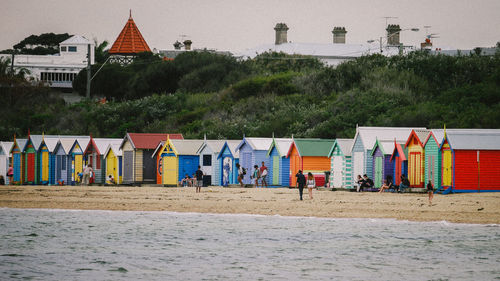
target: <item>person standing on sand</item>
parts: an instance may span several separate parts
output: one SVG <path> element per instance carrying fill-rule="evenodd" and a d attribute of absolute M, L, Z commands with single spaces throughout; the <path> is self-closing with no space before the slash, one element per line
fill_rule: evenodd
<path fill-rule="evenodd" d="M 258 188 L 259 186 L 260 171 L 258 165 L 254 165 L 254 170 L 252 178 L 255 180 L 255 187 Z"/>
<path fill-rule="evenodd" d="M 237 179 L 241 187 L 244 187 L 243 180 L 245 174 L 244 170 L 245 169 L 241 167 L 239 163 L 237 163 L 235 164 L 237 169 L 238 169 L 238 177 Z"/>
<path fill-rule="evenodd" d="M 307 184 L 308 190 L 310 199 L 312 200 L 313 198 L 312 193 L 312 189 L 315 188 L 316 184 L 315 179 L 312 173 L 310 172 L 308 173 Z"/>
<path fill-rule="evenodd" d="M 201 166 L 198 166 L 198 170 L 195 172 L 196 180 L 196 193 L 202 192 L 201 191 L 201 187 L 203 184 L 203 172 L 201 170 Z"/>
<path fill-rule="evenodd" d="M 429 206 L 433 205 L 432 204 L 433 194 L 434 188 L 432 183 L 429 179 L 427 186 L 427 188 L 429 199 Z"/>
<path fill-rule="evenodd" d="M 13 183 L 13 168 L 11 163 L 9 166 L 9 168 L 7 174 L 7 176 L 9 180 L 9 185 L 12 185 Z"/>
<path fill-rule="evenodd" d="M 92 165 L 90 164 L 84 168 L 83 173 L 82 185 L 88 186 L 90 181 L 90 177 L 93 172 Z"/>
<path fill-rule="evenodd" d="M 262 180 L 262 187 L 266 186 L 265 187 L 267 188 L 268 187 L 267 185 L 266 178 L 268 174 L 268 169 L 265 165 L 265 163 L 266 162 L 262 161 L 262 166 L 260 168 L 260 176 Z"/>
<path fill-rule="evenodd" d="M 303 200 L 303 190 L 306 183 L 306 181 L 305 177 L 302 172 L 302 170 L 299 170 L 297 174 L 296 173 L 297 183 L 299 190 L 300 200 Z"/>

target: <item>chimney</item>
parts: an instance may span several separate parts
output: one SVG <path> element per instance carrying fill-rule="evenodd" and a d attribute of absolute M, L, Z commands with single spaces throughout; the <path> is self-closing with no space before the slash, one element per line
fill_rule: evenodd
<path fill-rule="evenodd" d="M 333 32 L 332 30 L 333 36 L 333 43 L 336 44 L 345 44 L 346 40 L 346 35 L 344 35 L 348 32 L 345 29 L 345 27 L 334 27 Z"/>
<path fill-rule="evenodd" d="M 389 24 L 386 30 L 387 32 L 387 44 L 390 46 L 399 46 L 400 44 L 400 33 L 401 29 L 399 25 L 393 24 Z"/>
<path fill-rule="evenodd" d="M 177 40 L 173 45 L 175 50 L 180 50 L 182 46 L 182 43 Z"/>
<path fill-rule="evenodd" d="M 274 29 L 276 32 L 275 44 L 277 45 L 281 44 L 286 43 L 288 42 L 287 37 L 287 30 L 289 29 L 285 23 L 277 23 Z"/>
<path fill-rule="evenodd" d="M 188 39 L 189 40 L 185 40 L 183 43 L 186 51 L 191 50 L 192 41 Z"/>

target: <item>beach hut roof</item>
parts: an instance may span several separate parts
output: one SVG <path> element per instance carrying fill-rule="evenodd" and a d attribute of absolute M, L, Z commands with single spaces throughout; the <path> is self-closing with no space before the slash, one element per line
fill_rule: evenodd
<path fill-rule="evenodd" d="M 397 152 L 400 156 L 403 161 L 406 161 L 407 159 L 407 151 L 409 151 L 405 148 L 404 147 L 404 143 L 395 143 L 392 154 L 390 160 L 391 161 L 393 161 L 394 157 L 396 153 Z"/>
<path fill-rule="evenodd" d="M 446 138 L 453 149 L 456 150 L 500 150 L 500 129 L 499 132 L 455 132 L 447 130 L 446 134 Z"/>
<path fill-rule="evenodd" d="M 268 138 L 248 137 L 250 138 L 245 137 L 240 143 L 237 147 L 236 150 L 240 150 L 241 148 L 245 143 L 249 145 L 254 150 L 262 150 L 267 151 L 272 142 L 272 138 Z"/>
<path fill-rule="evenodd" d="M 113 144 L 119 147 L 122 141 L 122 139 L 116 138 L 92 138 L 87 147 L 85 150 L 86 153 L 90 148 L 93 144 L 98 154 L 103 155 L 105 154 L 108 147 L 112 144 Z"/>
<path fill-rule="evenodd" d="M 29 139 L 30 138 L 33 145 L 36 150 L 38 151 L 43 141 L 47 146 L 50 152 L 52 152 L 56 145 L 58 140 L 59 140 L 59 136 L 57 135 L 30 135 Z M 48 140 L 52 140 L 51 144 L 55 142 L 55 144 L 51 147 L 48 146 L 47 143 Z M 49 149 L 52 148 L 52 150 Z"/>
<path fill-rule="evenodd" d="M 352 139 L 342 139 L 338 138 L 340 139 L 336 139 L 330 150 L 329 154 L 328 152 L 328 157 L 332 157 L 333 151 L 335 146 L 338 146 L 342 152 L 345 156 L 351 156 L 351 151 L 350 149 L 354 140 Z"/>
<path fill-rule="evenodd" d="M 120 145 L 121 150 L 126 140 L 129 140 L 131 144 L 134 149 L 155 149 L 160 142 L 160 141 L 164 141 L 168 138 L 173 139 L 183 139 L 182 134 L 159 134 L 155 133 L 151 134 L 147 133 L 127 133 Z"/>
<path fill-rule="evenodd" d="M 16 139 L 15 142 L 20 150 L 22 150 L 25 146 L 28 140 L 29 139 Z M 11 145 L 10 153 L 12 153 L 12 149 L 14 148 L 14 142 L 12 146 Z"/>
<path fill-rule="evenodd" d="M 356 133 L 355 139 L 360 136 L 365 149 L 373 148 L 377 139 L 382 140 L 390 140 L 398 142 L 406 142 L 412 130 L 416 129 L 420 129 L 424 130 L 427 128 L 419 128 L 397 127 L 358 127 Z M 354 141 L 353 143 L 350 150 L 352 150 L 354 145 Z"/>
<path fill-rule="evenodd" d="M 76 139 L 75 143 L 78 143 L 82 152 L 86 149 L 90 142 L 90 136 L 78 136 Z M 73 147 L 75 145 L 72 145 L 72 149 Z"/>
<path fill-rule="evenodd" d="M 423 142 L 424 147 L 431 138 L 433 138 L 434 139 L 436 143 L 440 144 L 443 139 L 444 135 L 444 130 L 442 129 L 432 129 L 426 138 Z"/>
<path fill-rule="evenodd" d="M 222 156 L 221 154 L 224 149 L 224 147 L 228 147 L 229 150 L 233 157 L 234 159 L 239 158 L 239 153 L 240 152 L 236 151 L 237 146 L 241 143 L 241 140 L 226 140 L 218 155 L 217 158 L 218 159 Z"/>
<path fill-rule="evenodd" d="M 0 142 L 0 145 L 5 154 L 10 156 L 11 154 L 11 150 L 13 146 L 14 142 L 8 142 L 2 141 L 4 142 Z"/>
<path fill-rule="evenodd" d="M 212 151 L 214 153 L 219 153 L 224 145 L 224 143 L 227 141 L 225 140 L 204 140 L 204 143 L 200 146 L 198 152 L 197 150 L 198 155 L 205 147 L 209 147 Z"/>
<path fill-rule="evenodd" d="M 321 156 L 328 157 L 330 151 L 335 141 L 334 139 L 294 139 L 294 141 L 287 153 L 288 158 L 294 146 L 297 148 L 298 152 L 301 157 L 308 156 Z"/>
<path fill-rule="evenodd" d="M 111 149 L 115 156 L 122 156 L 122 150 L 120 149 L 121 139 L 120 140 L 119 138 L 120 142 L 113 142 L 109 143 L 103 155 L 106 156 L 109 152 Z"/>
<path fill-rule="evenodd" d="M 451 132 L 462 133 L 476 133 L 495 134 L 500 134 L 500 129 L 446 129 L 447 133 Z M 443 129 L 432 129 L 431 132 L 424 143 L 424 146 L 432 135 L 435 139 L 438 144 L 441 144 L 443 140 L 445 130 Z"/>
<path fill-rule="evenodd" d="M 376 147 L 379 147 L 384 155 L 391 155 L 394 149 L 394 139 L 393 141 L 387 140 L 377 140 L 371 152 L 371 155 L 373 155 L 375 151 Z"/>
<path fill-rule="evenodd" d="M 416 129 L 412 130 L 409 136 L 406 141 L 405 146 L 406 148 L 409 144 L 410 146 L 410 142 L 413 138 L 417 139 L 418 144 L 422 147 L 424 146 L 425 142 L 431 131 L 432 130 L 424 129 Z"/>
<path fill-rule="evenodd" d="M 76 137 L 74 136 L 61 136 L 59 140 L 58 145 L 61 146 L 64 152 L 64 153 L 68 154 L 76 140 Z M 57 145 L 56 146 L 57 148 Z"/>
<path fill-rule="evenodd" d="M 267 155 L 269 156 L 273 148 L 276 147 L 277 150 L 280 157 L 286 157 L 287 154 L 293 142 L 293 139 L 291 138 L 274 138 L 268 150 Z"/>
<path fill-rule="evenodd" d="M 176 152 L 177 152 L 177 155 L 197 155 L 197 153 L 202 144 L 203 144 L 204 140 L 182 140 L 172 139 L 170 140 L 174 147 Z"/>
<path fill-rule="evenodd" d="M 54 152 L 54 150 L 56 146 L 59 141 L 60 138 L 58 137 L 52 137 L 48 138 L 44 138 L 44 141 L 50 153 Z"/>

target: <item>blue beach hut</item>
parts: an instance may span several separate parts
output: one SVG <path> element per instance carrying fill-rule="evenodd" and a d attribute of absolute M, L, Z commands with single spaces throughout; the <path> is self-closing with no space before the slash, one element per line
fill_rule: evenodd
<path fill-rule="evenodd" d="M 253 166 L 258 164 L 259 168 L 264 160 L 266 166 L 269 168 L 270 164 L 270 158 L 267 157 L 267 153 L 272 142 L 272 138 L 246 138 L 245 136 L 236 149 L 239 153 L 240 158 L 239 163 L 241 166 L 247 170 L 247 172 L 243 180 L 244 185 L 253 183 L 250 177 L 254 170 Z"/>
<path fill-rule="evenodd" d="M 236 150 L 236 148 L 242 140 L 229 140 L 225 142 L 217 156 L 218 166 L 222 167 L 219 171 L 219 181 L 217 184 L 222 186 L 226 186 L 230 184 L 238 184 L 237 178 L 238 176 L 238 171 L 235 164 L 239 163 L 239 154 Z"/>
<path fill-rule="evenodd" d="M 290 159 L 286 156 L 294 140 L 290 138 L 273 138 L 271 144 L 267 153 L 268 160 L 270 164 L 268 168 L 269 172 L 269 183 L 267 184 L 274 186 L 290 186 Z"/>

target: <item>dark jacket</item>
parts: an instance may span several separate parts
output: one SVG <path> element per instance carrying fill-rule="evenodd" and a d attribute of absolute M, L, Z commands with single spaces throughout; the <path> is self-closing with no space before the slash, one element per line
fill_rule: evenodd
<path fill-rule="evenodd" d="M 304 186 L 306 183 L 306 179 L 304 175 L 300 173 L 298 173 L 296 174 L 297 180 L 297 184 L 300 186 Z"/>

